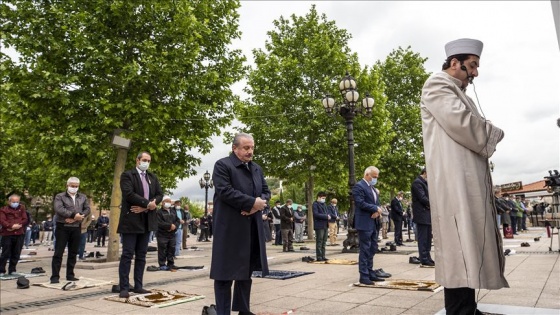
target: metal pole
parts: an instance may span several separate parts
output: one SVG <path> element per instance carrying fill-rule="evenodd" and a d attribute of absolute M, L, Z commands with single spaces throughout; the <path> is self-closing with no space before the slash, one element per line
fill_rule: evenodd
<path fill-rule="evenodd" d="M 121 210 L 120 207 L 122 199 L 122 193 L 120 185 L 120 175 L 124 172 L 128 150 L 125 148 L 118 148 L 115 166 L 110 206 L 110 211 L 109 215 L 110 219 L 109 228 L 109 236 L 107 258 L 107 262 L 118 261 L 119 259 L 119 249 L 120 241 L 119 236 L 117 233 L 117 228 L 119 223 Z"/>
<path fill-rule="evenodd" d="M 346 118 L 348 150 L 349 173 L 349 177 L 348 181 L 349 189 L 348 193 L 349 197 L 350 206 L 348 214 L 348 228 L 347 239 L 343 243 L 344 247 L 342 251 L 344 253 L 349 252 L 356 253 L 358 250 L 358 245 L 357 232 L 354 227 L 354 221 L 355 207 L 354 198 L 352 193 L 352 189 L 356 182 L 355 175 L 354 147 L 353 126 L 353 120 L 356 114 L 351 110 L 341 111 L 341 116 Z"/>
<path fill-rule="evenodd" d="M 208 212 L 208 191 L 209 187 L 207 181 L 205 184 L 205 216 L 207 216 Z"/>

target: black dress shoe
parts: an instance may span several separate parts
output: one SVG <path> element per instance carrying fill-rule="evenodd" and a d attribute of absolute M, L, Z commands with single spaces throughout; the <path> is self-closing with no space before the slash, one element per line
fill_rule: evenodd
<path fill-rule="evenodd" d="M 376 269 L 378 270 L 374 270 L 375 276 L 379 278 L 388 278 L 392 276 L 391 274 L 385 272 L 381 269 Z"/>
<path fill-rule="evenodd" d="M 367 279 L 360 279 L 359 282 L 361 284 L 368 285 L 372 285 L 374 284 L 371 280 Z"/>
<path fill-rule="evenodd" d="M 421 266 L 426 267 L 435 267 L 435 263 L 430 261 L 423 263 L 421 263 Z"/>
<path fill-rule="evenodd" d="M 414 257 L 409 257 L 409 263 L 412 264 L 420 264 L 421 262 L 417 257 L 413 256 Z"/>
<path fill-rule="evenodd" d="M 141 288 L 139 289 L 133 289 L 132 293 L 133 292 L 139 294 L 144 294 L 151 293 L 151 291 Z"/>
<path fill-rule="evenodd" d="M 119 296 L 119 298 L 129 298 L 130 296 L 130 295 L 128 291 L 124 290 L 125 291 L 120 291 Z"/>
<path fill-rule="evenodd" d="M 382 278 L 377 276 L 370 276 L 369 279 L 370 280 L 374 282 L 382 282 L 386 280 Z"/>
<path fill-rule="evenodd" d="M 52 284 L 56 284 L 60 282 L 59 279 L 51 279 L 50 282 Z"/>
<path fill-rule="evenodd" d="M 71 277 L 70 277 L 65 278 L 69 281 L 79 281 L 80 279 L 73 276 Z"/>
<path fill-rule="evenodd" d="M 239 314 L 240 315 L 256 315 L 256 314 L 249 311 L 245 312 L 244 311 L 240 311 Z"/>

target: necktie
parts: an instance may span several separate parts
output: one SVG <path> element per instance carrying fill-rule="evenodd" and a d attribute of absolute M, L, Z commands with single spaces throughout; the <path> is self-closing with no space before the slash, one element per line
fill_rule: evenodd
<path fill-rule="evenodd" d="M 149 198 L 149 188 L 148 183 L 146 179 L 146 175 L 145 171 L 142 171 L 141 173 L 142 187 L 143 185 L 144 198 L 147 199 Z"/>
<path fill-rule="evenodd" d="M 377 198 L 376 194 L 375 189 L 373 185 L 370 185 L 372 192 L 374 201 L 375 203 Z"/>

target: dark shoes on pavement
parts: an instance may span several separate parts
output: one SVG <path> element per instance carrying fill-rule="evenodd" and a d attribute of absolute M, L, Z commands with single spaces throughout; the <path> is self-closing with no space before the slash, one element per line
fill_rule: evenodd
<path fill-rule="evenodd" d="M 379 278 L 390 278 L 392 275 L 388 273 L 384 272 L 384 270 L 382 269 L 376 269 L 375 271 L 374 269 L 375 276 Z"/>
<path fill-rule="evenodd" d="M 530 244 L 526 242 L 522 242 L 524 243 L 521 243 L 521 247 L 530 247 Z"/>
<path fill-rule="evenodd" d="M 421 261 L 417 258 L 419 257 L 413 256 L 411 257 L 409 257 L 409 263 L 412 264 L 421 264 Z"/>
<path fill-rule="evenodd" d="M 304 256 L 306 257 L 302 257 L 302 262 L 312 262 L 316 260 L 310 256 Z"/>
<path fill-rule="evenodd" d="M 79 281 L 80 279 L 73 276 L 71 277 L 70 277 L 65 278 L 69 281 Z"/>
<path fill-rule="evenodd" d="M 46 273 L 46 271 L 41 267 L 35 267 L 37 268 L 32 268 L 31 273 L 33 274 L 37 274 Z"/>
<path fill-rule="evenodd" d="M 119 297 L 120 298 L 129 298 L 130 296 L 129 292 L 125 290 L 121 291 L 120 290 Z"/>
<path fill-rule="evenodd" d="M 431 261 L 427 261 L 429 262 L 425 262 L 421 263 L 421 266 L 426 267 L 435 267 L 435 262 Z"/>

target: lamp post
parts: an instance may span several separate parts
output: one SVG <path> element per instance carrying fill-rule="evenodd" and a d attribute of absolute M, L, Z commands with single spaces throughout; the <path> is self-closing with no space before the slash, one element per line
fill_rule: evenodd
<path fill-rule="evenodd" d="M 346 72 L 346 76 L 342 80 L 339 85 L 339 90 L 342 97 L 342 104 L 336 104 L 335 99 L 328 94 L 323 98 L 322 103 L 327 114 L 332 117 L 335 117 L 337 113 L 344 118 L 346 122 L 348 149 L 349 175 L 348 183 L 349 187 L 349 194 L 350 208 L 348 214 L 348 218 L 349 222 L 347 238 L 343 243 L 344 247 L 342 252 L 352 252 L 354 253 L 358 251 L 358 243 L 357 232 L 353 225 L 353 221 L 355 209 L 354 200 L 352 193 L 352 189 L 356 182 L 355 175 L 354 150 L 353 123 L 355 117 L 359 114 L 370 117 L 372 113 L 372 109 L 374 105 L 374 100 L 367 92 L 362 102 L 358 102 L 359 94 L 357 90 L 356 80 Z"/>
<path fill-rule="evenodd" d="M 211 179 L 211 174 L 207 171 L 203 174 L 203 178 L 200 179 L 199 182 L 201 189 L 205 189 L 205 215 L 209 214 L 208 213 L 208 190 L 209 188 L 213 188 L 213 182 Z"/>

